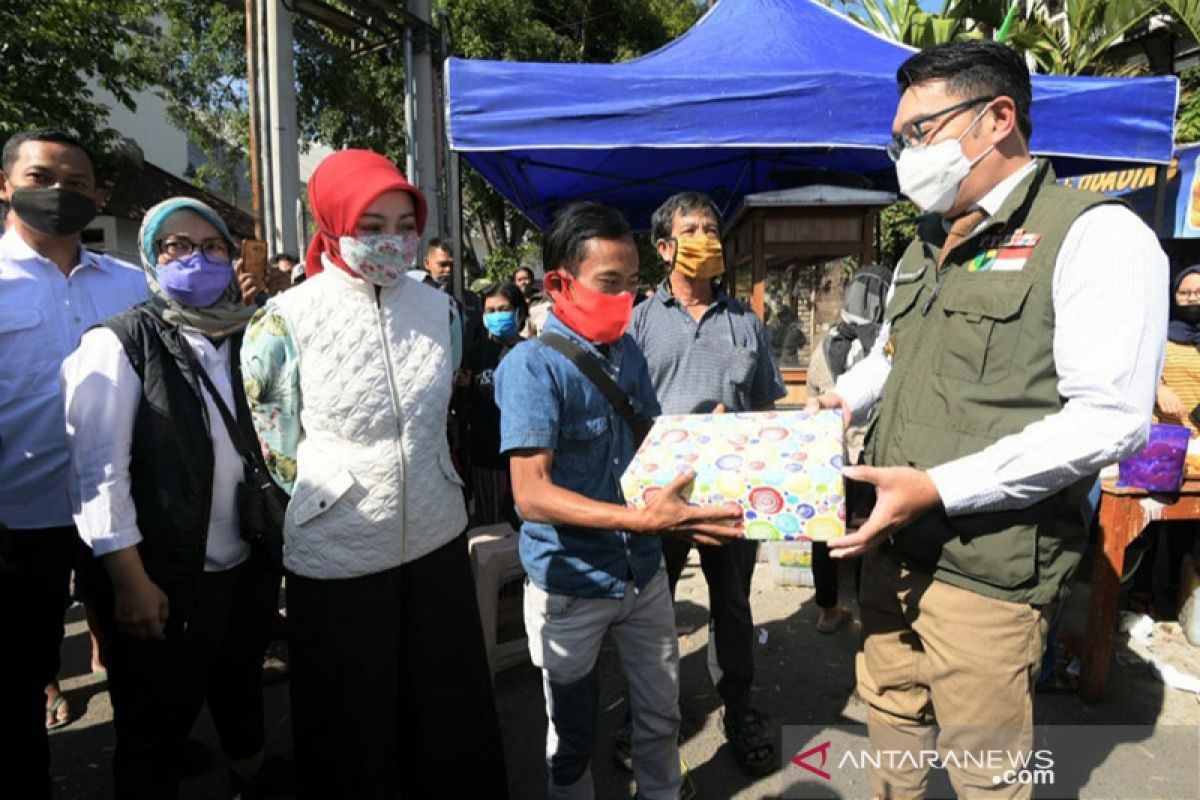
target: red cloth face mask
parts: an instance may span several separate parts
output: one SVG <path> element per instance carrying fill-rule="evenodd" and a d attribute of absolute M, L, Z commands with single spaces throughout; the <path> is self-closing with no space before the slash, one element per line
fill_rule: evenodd
<path fill-rule="evenodd" d="M 544 281 L 545 292 L 553 302 L 553 314 L 564 324 L 591 342 L 609 345 L 620 339 L 630 324 L 634 297 L 629 291 L 614 295 L 598 292 L 585 286 L 564 270 L 556 270 L 546 274 Z"/>

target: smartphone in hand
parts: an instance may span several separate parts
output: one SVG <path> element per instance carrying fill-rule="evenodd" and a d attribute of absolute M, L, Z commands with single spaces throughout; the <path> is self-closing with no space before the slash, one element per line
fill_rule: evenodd
<path fill-rule="evenodd" d="M 265 287 L 266 273 L 268 266 L 268 247 L 266 242 L 253 239 L 244 239 L 241 244 L 240 271 L 254 276 Z"/>

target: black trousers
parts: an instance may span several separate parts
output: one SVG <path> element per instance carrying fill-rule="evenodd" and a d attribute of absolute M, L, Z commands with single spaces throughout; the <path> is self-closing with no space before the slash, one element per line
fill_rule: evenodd
<path fill-rule="evenodd" d="M 251 758 L 264 748 L 264 730 L 261 671 L 277 600 L 278 576 L 264 571 L 253 559 L 229 570 L 201 575 L 196 607 L 186 623 L 169 617 L 163 641 L 144 641 L 122 634 L 117 627 L 110 595 L 96 602 L 115 723 L 114 783 L 118 800 L 172 798 L 177 796 L 187 738 L 203 705 L 207 703 L 226 756 L 231 759 Z"/>
<path fill-rule="evenodd" d="M 74 527 L 0 532 L 0 661 L 0 741 L 6 742 L 0 749 L 1 794 L 17 798 L 50 798 L 50 753 L 45 721 L 45 686 L 56 678 L 60 665 L 59 653 L 64 631 L 64 614 L 70 603 L 69 588 L 70 573 L 78 561 L 82 546 Z"/>
<path fill-rule="evenodd" d="M 708 586 L 711 624 L 721 678 L 716 687 L 728 713 L 738 713 L 749 706 L 754 670 L 753 652 L 754 631 L 750 602 L 751 582 L 757 557 L 758 542 L 745 540 L 732 542 L 724 546 L 699 546 L 701 565 Z M 672 598 L 692 544 L 685 540 L 664 537 L 662 542 Z"/>
<path fill-rule="evenodd" d="M 288 574 L 289 669 L 295 753 L 304 797 L 316 800 L 393 798 L 446 800 L 507 797 L 507 777 L 465 533 L 432 553 L 400 567 L 356 578 L 322 580 Z"/>
<path fill-rule="evenodd" d="M 823 609 L 829 609 L 837 605 L 840 561 L 830 555 L 828 544 L 823 542 L 814 542 L 812 546 L 812 566 L 816 604 Z M 857 589 L 861 583 L 862 559 L 853 557 L 850 561 L 855 571 L 855 583 Z"/>

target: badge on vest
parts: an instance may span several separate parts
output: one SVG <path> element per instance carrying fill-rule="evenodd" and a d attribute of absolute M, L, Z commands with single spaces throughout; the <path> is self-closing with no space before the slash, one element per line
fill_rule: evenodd
<path fill-rule="evenodd" d="M 997 235 L 985 239 L 983 243 L 984 250 L 967 264 L 968 272 L 992 272 L 1021 271 L 1041 238 L 1040 234 L 1026 232 L 1019 229 L 1007 235 Z"/>

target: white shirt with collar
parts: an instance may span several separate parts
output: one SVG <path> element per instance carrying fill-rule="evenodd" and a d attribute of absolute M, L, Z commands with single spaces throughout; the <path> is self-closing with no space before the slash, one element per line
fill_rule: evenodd
<path fill-rule="evenodd" d="M 55 263 L 37 254 L 13 228 L 0 237 L 0 522 L 14 529 L 39 529 L 71 525 L 72 515 L 67 489 L 68 452 L 58 371 L 64 359 L 77 347 L 84 330 L 147 299 L 148 293 L 143 270 L 109 257 L 82 250 L 79 264 L 65 277 Z"/>
<path fill-rule="evenodd" d="M 131 494 L 130 462 L 136 418 L 142 392 L 141 382 L 116 335 L 105 327 L 86 332 L 78 349 L 63 363 L 61 374 L 66 407 L 66 428 L 71 458 L 70 489 L 75 508 L 75 523 L 82 538 L 97 557 L 139 544 L 142 539 Z M 224 571 L 248 559 L 249 547 L 240 536 L 236 506 L 236 487 L 244 476 L 242 463 L 213 399 L 203 388 L 214 455 L 213 488 L 205 556 L 205 571 Z M 181 331 L 185 339 L 217 389 L 228 410 L 235 410 L 231 379 L 230 346 L 227 341 L 216 347 L 199 332 Z"/>
<path fill-rule="evenodd" d="M 1069 227 L 1056 260 L 1051 292 L 1055 316 L 1053 352 L 1064 408 L 980 451 L 928 470 L 949 516 L 1024 508 L 1130 454 L 1145 443 L 1166 342 L 1169 263 L 1153 231 L 1125 206 L 1112 204 L 1090 208 Z M 892 367 L 884 351 L 891 329 L 884 324 L 871 355 L 840 377 L 835 389 L 860 423 L 879 397 Z M 994 216 L 1021 180 L 1037 168 L 1033 161 L 995 186 L 976 205 Z"/>

